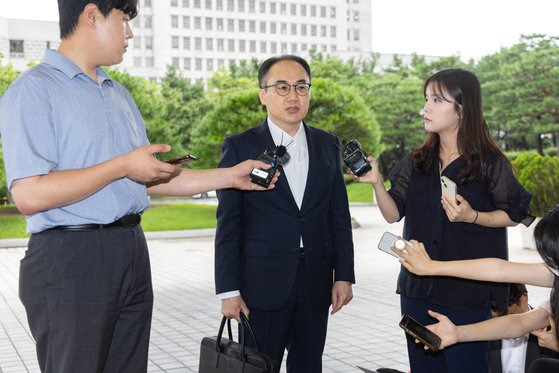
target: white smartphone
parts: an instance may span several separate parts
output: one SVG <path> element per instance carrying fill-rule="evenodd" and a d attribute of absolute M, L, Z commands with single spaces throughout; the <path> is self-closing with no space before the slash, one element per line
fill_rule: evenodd
<path fill-rule="evenodd" d="M 441 176 L 441 186 L 442 196 L 446 195 L 453 199 L 455 202 L 456 200 L 457 188 L 456 184 L 452 180 L 445 176 Z"/>
<path fill-rule="evenodd" d="M 399 258 L 390 248 L 394 247 L 405 251 L 405 243 L 411 246 L 413 245 L 410 242 L 402 239 L 395 235 L 389 232 L 384 232 L 378 244 L 378 248 L 382 251 Z"/>

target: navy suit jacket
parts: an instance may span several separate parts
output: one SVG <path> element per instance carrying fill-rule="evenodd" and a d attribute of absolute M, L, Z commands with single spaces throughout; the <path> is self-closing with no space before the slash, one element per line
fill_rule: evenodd
<path fill-rule="evenodd" d="M 527 371 L 531 363 L 538 358 L 549 358 L 558 359 L 559 354 L 551 350 L 539 346 L 537 337 L 529 333 L 529 336 L 526 353 L 525 367 L 525 371 Z M 501 349 L 502 341 L 500 340 L 493 341 L 490 341 L 490 368 L 489 373 L 502 373 Z"/>
<path fill-rule="evenodd" d="M 306 132 L 309 155 L 309 170 L 301 210 L 297 205 L 291 192 L 285 175 L 281 175 L 274 190 L 259 192 L 241 191 L 234 189 L 218 190 L 217 226 L 215 244 L 215 272 L 216 294 L 239 289 L 248 307 L 264 311 L 278 310 L 285 305 L 293 289 L 299 261 L 296 251 L 300 246 L 300 236 L 304 241 L 306 278 L 310 286 L 312 307 L 318 311 L 327 309 L 331 303 L 331 292 L 333 280 L 355 282 L 351 223 L 347 196 L 341 164 L 339 139 L 324 131 L 303 124 Z M 266 120 L 259 126 L 225 139 L 223 146 L 220 167 L 228 167 L 248 159 L 257 159 L 266 148 L 275 146 Z"/>

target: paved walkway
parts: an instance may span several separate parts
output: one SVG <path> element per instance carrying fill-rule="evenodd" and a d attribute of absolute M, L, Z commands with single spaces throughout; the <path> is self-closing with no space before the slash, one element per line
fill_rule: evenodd
<path fill-rule="evenodd" d="M 372 369 L 380 367 L 390 367 L 406 371 L 408 365 L 403 334 L 398 326 L 400 314 L 398 297 L 394 292 L 399 266 L 396 259 L 376 249 L 376 245 L 384 231 L 401 232 L 402 224 L 386 225 L 375 206 L 351 206 L 352 215 L 362 227 L 354 230 L 355 256 L 357 283 L 354 287 L 354 300 L 337 314 L 330 318 L 328 335 L 324 356 L 324 372 L 358 372 L 357 365 Z M 213 242 L 212 231 L 207 231 L 208 237 L 163 239 L 148 237 L 151 255 L 155 300 L 149 360 L 149 372 L 197 372 L 200 340 L 202 336 L 216 335 L 220 320 L 219 304 L 214 295 L 213 270 Z M 25 249 L 21 247 L 0 249 L 0 373 L 39 372 L 35 356 L 34 343 L 29 331 L 24 310 L 17 296 L 17 284 L 19 261 L 23 256 Z M 534 251 L 520 249 L 520 228 L 509 229 L 509 242 L 512 260 L 535 261 L 539 258 Z M 531 303 L 536 304 L 547 296 L 548 290 L 530 288 Z"/>

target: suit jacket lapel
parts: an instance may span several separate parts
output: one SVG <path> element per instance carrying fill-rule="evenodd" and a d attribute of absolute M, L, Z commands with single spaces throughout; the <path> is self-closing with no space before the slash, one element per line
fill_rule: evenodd
<path fill-rule="evenodd" d="M 309 158 L 307 179 L 305 189 L 301 206 L 301 211 L 303 211 L 312 193 L 317 172 L 317 164 L 320 160 L 319 155 L 320 147 L 316 144 L 316 140 L 314 136 L 314 131 L 308 126 L 303 122 L 307 140 Z"/>
<path fill-rule="evenodd" d="M 289 202 L 297 211 L 299 210 L 291 190 L 283 169 L 280 165 L 279 169 L 281 173 L 275 188 L 278 192 L 282 193 Z M 258 143 L 264 145 L 261 151 L 262 153 L 266 148 L 275 147 L 275 144 L 270 132 L 266 118 L 261 125 L 255 129 L 255 131 L 258 137 Z"/>

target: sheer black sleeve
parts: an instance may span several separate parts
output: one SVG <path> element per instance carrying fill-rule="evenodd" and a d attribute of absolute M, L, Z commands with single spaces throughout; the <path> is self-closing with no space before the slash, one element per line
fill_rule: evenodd
<path fill-rule="evenodd" d="M 503 157 L 498 157 L 493 166 L 488 168 L 489 190 L 492 197 L 496 209 L 506 212 L 511 220 L 517 223 L 521 223 L 528 227 L 535 219 L 531 214 L 530 205 L 531 195 L 516 179 L 510 166 Z"/>
<path fill-rule="evenodd" d="M 405 216 L 406 208 L 406 198 L 409 182 L 413 168 L 413 161 L 409 155 L 398 162 L 389 175 L 391 186 L 388 192 L 393 199 L 398 209 L 400 220 Z"/>

